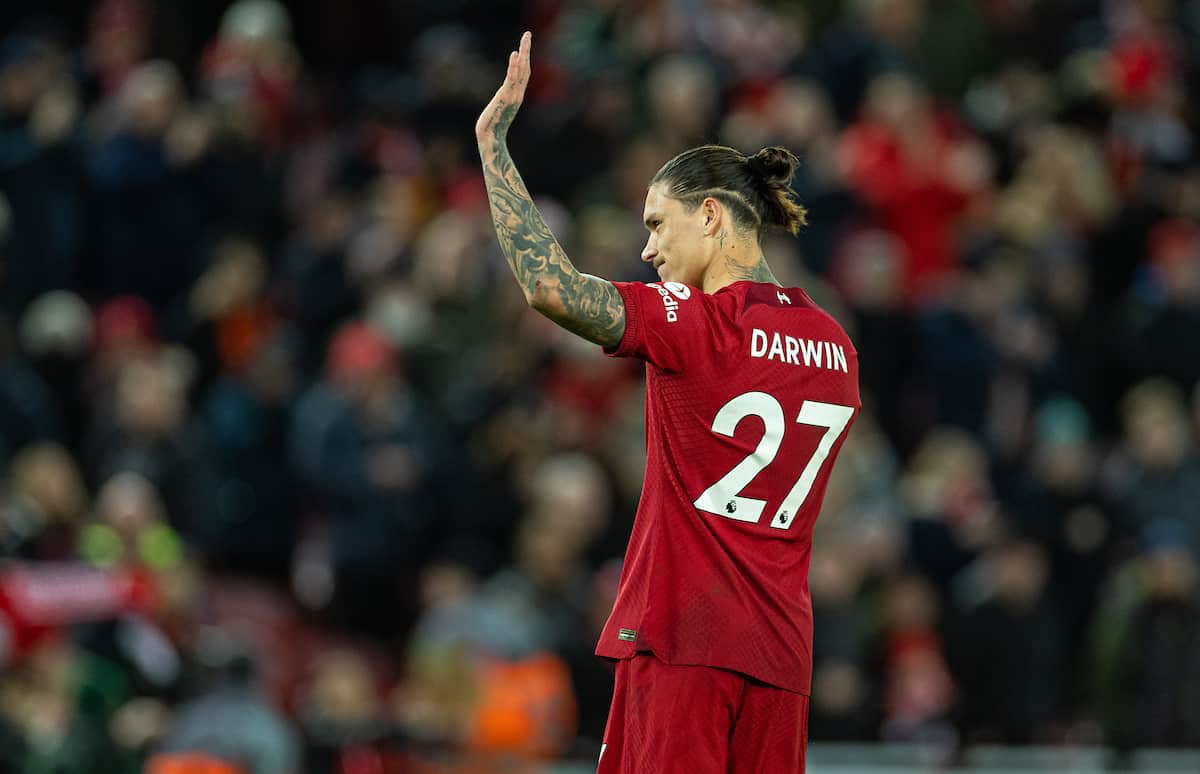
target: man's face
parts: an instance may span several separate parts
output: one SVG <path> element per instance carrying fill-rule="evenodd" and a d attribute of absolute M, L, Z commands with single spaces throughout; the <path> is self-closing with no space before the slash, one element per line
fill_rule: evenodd
<path fill-rule="evenodd" d="M 674 281 L 701 287 L 704 273 L 711 258 L 706 249 L 705 228 L 705 208 L 703 204 L 690 214 L 680 201 L 667 195 L 662 184 L 655 184 L 648 189 L 644 210 L 644 221 L 650 235 L 641 256 L 643 261 L 652 263 L 662 281 Z"/>

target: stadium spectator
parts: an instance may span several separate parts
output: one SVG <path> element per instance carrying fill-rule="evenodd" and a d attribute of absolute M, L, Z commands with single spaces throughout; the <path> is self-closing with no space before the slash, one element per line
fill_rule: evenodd
<path fill-rule="evenodd" d="M 401 357 L 381 335 L 362 323 L 351 324 L 338 331 L 329 348 L 329 371 L 345 390 L 345 401 L 336 406 L 315 450 L 322 490 L 329 503 L 330 546 L 336 591 L 332 610 L 353 626 L 386 634 L 402 631 L 411 624 L 415 601 L 412 591 L 417 561 L 428 549 L 433 525 L 435 484 L 432 476 L 440 461 L 440 440 L 430 421 L 423 399 L 406 384 Z M 379 615 L 380 604 L 391 612 Z"/>
<path fill-rule="evenodd" d="M 75 460 L 66 449 L 56 444 L 44 443 L 28 445 L 10 462 L 8 500 L 3 507 L 4 518 L 0 523 L 0 542 L 5 556 L 44 560 L 65 560 L 74 554 L 74 537 L 85 517 L 89 495 Z"/>
<path fill-rule="evenodd" d="M 300 501 L 294 470 L 278 462 L 285 459 L 292 405 L 297 385 L 297 348 L 285 330 L 279 330 L 250 345 L 244 364 L 215 383 L 199 413 L 212 466 L 213 502 L 199 530 L 200 547 L 210 564 L 285 579 L 299 532 Z"/>
<path fill-rule="evenodd" d="M 179 707 L 160 746 L 161 755 L 204 754 L 214 757 L 238 770 L 259 774 L 293 774 L 301 769 L 300 740 L 294 728 L 261 695 L 256 682 L 254 657 L 234 647 L 221 655 L 222 660 L 216 664 L 219 676 L 205 693 Z"/>
<path fill-rule="evenodd" d="M 1200 743 L 1197 721 L 1200 716 L 1200 697 L 1195 676 L 1200 668 L 1197 646 L 1200 641 L 1200 606 L 1197 602 L 1197 564 L 1186 537 L 1170 524 L 1160 524 L 1150 529 L 1143 540 L 1147 551 L 1140 561 L 1144 590 L 1140 601 L 1130 612 L 1117 668 L 1117 703 L 1112 734 L 1114 743 L 1123 748 L 1144 747 L 1195 746 Z"/>
<path fill-rule="evenodd" d="M 955 582 L 955 605 L 948 628 L 948 660 L 963 690 L 963 732 L 969 742 L 1024 743 L 1043 741 L 1061 732 L 1055 727 L 1063 700 L 1064 632 L 1053 605 L 1052 592 L 1047 583 L 1049 569 L 1044 549 L 1036 543 L 1019 539 L 1000 542 L 981 555 Z"/>

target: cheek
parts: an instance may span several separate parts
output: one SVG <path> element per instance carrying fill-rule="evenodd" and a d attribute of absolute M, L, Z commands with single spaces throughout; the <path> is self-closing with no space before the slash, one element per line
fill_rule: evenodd
<path fill-rule="evenodd" d="M 665 233 L 660 231 L 655 238 L 655 242 L 657 247 L 660 252 L 665 252 L 668 248 L 670 244 L 670 239 Z"/>

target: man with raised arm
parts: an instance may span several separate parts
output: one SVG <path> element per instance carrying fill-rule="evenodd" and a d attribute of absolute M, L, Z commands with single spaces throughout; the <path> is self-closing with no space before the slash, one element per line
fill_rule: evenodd
<path fill-rule="evenodd" d="M 649 236 L 641 258 L 654 266 L 660 283 L 611 282 L 576 270 L 536 209 L 506 147 L 506 135 L 522 102 L 530 71 L 531 34 L 526 32 L 509 59 L 506 80 L 478 119 L 476 131 L 495 229 L 504 254 L 531 307 L 613 355 L 646 360 L 646 473 L 616 601 L 595 653 L 616 661 L 616 681 L 598 774 L 731 774 L 803 772 L 811 675 L 812 613 L 807 580 L 813 530 L 833 462 L 860 407 L 857 354 L 845 331 L 801 289 L 781 287 L 764 261 L 761 240 L 771 227 L 796 232 L 806 218 L 789 185 L 798 159 L 784 148 L 765 148 L 750 156 L 723 146 L 693 147 L 667 162 L 648 184 L 643 217 Z"/>

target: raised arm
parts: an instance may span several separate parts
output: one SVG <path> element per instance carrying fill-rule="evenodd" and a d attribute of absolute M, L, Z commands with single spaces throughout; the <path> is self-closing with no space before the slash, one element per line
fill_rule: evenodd
<path fill-rule="evenodd" d="M 616 346 L 622 338 L 625 324 L 624 304 L 617 289 L 607 280 L 579 272 L 571 262 L 543 219 L 526 188 L 507 149 L 507 133 L 522 102 L 530 73 L 531 34 L 527 31 L 521 38 L 519 50 L 510 54 L 505 80 L 476 123 L 476 133 L 494 226 L 504 254 L 530 306 L 563 327 L 591 341 L 606 347 Z"/>

